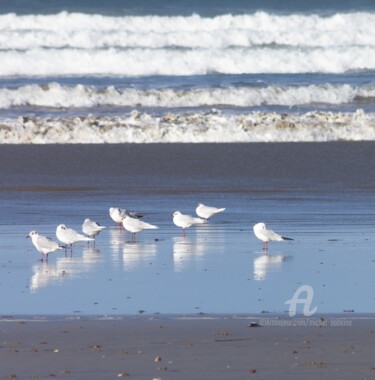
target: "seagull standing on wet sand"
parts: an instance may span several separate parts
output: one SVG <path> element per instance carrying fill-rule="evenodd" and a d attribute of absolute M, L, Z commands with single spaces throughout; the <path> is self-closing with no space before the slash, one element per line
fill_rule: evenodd
<path fill-rule="evenodd" d="M 122 219 L 123 220 L 125 216 L 125 210 L 120 209 L 122 208 L 115 207 L 111 207 L 109 210 L 109 214 L 112 219 L 116 224 L 116 226 L 119 224 L 121 228 Z"/>
<path fill-rule="evenodd" d="M 269 229 L 267 229 L 265 223 L 260 223 L 254 224 L 253 228 L 255 236 L 262 241 L 263 241 L 263 249 L 268 249 L 268 242 L 273 241 L 281 241 L 294 240 L 294 239 L 282 236 Z"/>
<path fill-rule="evenodd" d="M 183 228 L 183 236 L 185 236 L 185 229 L 197 224 L 202 224 L 206 221 L 200 218 L 196 218 L 190 215 L 183 214 L 179 211 L 175 211 L 171 216 L 173 216 L 173 221 L 176 226 Z"/>
<path fill-rule="evenodd" d="M 110 217 L 111 217 L 114 222 L 115 220 L 116 225 L 116 227 L 118 223 L 121 229 L 123 219 L 128 215 L 129 216 L 135 218 L 140 218 L 144 215 L 139 213 L 138 213 L 116 207 L 111 207 L 109 210 Z"/>
<path fill-rule="evenodd" d="M 122 222 L 124 229 L 132 233 L 132 242 L 136 242 L 136 234 L 137 232 L 141 232 L 146 229 L 158 229 L 158 227 L 145 222 L 140 220 L 140 219 L 132 217 L 128 215 L 126 215 Z"/>
<path fill-rule="evenodd" d="M 95 236 L 99 234 L 105 227 L 100 225 L 100 224 L 87 218 L 84 222 L 82 226 L 82 230 L 84 234 L 88 235 L 88 237 L 93 236 L 94 240 L 94 247 L 95 245 Z"/>
<path fill-rule="evenodd" d="M 59 240 L 65 244 L 70 245 L 71 249 L 71 253 L 72 251 L 72 244 L 83 241 L 92 241 L 95 239 L 85 237 L 84 235 L 80 234 L 74 230 L 70 228 L 67 228 L 65 224 L 61 224 L 57 227 L 56 231 L 56 235 Z"/>
<path fill-rule="evenodd" d="M 218 208 L 204 205 L 203 203 L 199 203 L 196 208 L 196 212 L 199 217 L 207 220 L 214 215 L 221 212 L 225 211 L 225 208 Z"/>
<path fill-rule="evenodd" d="M 48 237 L 41 235 L 39 235 L 37 231 L 31 231 L 27 237 L 25 238 L 29 238 L 31 237 L 33 243 L 37 250 L 42 253 L 41 261 L 43 262 L 44 255 L 46 254 L 46 260 L 48 263 L 48 254 L 64 248 L 66 247 L 59 244 Z"/>

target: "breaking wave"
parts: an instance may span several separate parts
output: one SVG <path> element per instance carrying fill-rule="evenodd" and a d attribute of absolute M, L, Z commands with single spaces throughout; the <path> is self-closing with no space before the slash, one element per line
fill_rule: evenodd
<path fill-rule="evenodd" d="M 241 15 L 222 15 L 209 18 L 197 15 L 185 16 L 109 16 L 62 12 L 54 15 L 24 15 L 8 14 L 0 15 L 0 77 L 13 76 L 70 76 L 75 75 L 140 76 L 163 75 L 204 75 L 208 73 L 238 74 L 245 73 L 341 73 L 375 68 L 375 13 L 340 13 L 329 16 L 292 14 L 288 15 L 279 15 L 263 12 Z"/>
<path fill-rule="evenodd" d="M 98 117 L 92 116 L 61 119 L 32 119 L 21 117 L 17 120 L 1 121 L 0 126 L 0 144 L 92 143 L 199 143 L 208 142 L 222 143 L 237 142 L 314 142 L 344 140 L 375 140 L 375 114 L 366 114 L 361 109 L 353 113 L 309 112 L 301 115 L 292 113 L 288 114 L 257 112 L 239 115 L 227 115 L 215 109 L 208 112 L 179 115 L 168 113 L 158 117 L 145 113 L 134 111 L 123 117 Z"/>
<path fill-rule="evenodd" d="M 245 107 L 253 107 L 265 105 L 288 106 L 322 103 L 334 105 L 349 103 L 357 100 L 373 102 L 375 98 L 375 87 L 357 87 L 346 84 L 340 85 L 277 86 L 257 87 L 253 86 L 243 87 L 213 88 L 195 88 L 183 90 L 169 88 L 144 90 L 132 88 L 118 88 L 111 86 L 103 89 L 92 86 L 77 85 L 72 87 L 55 83 L 51 83 L 47 85 L 28 85 L 17 88 L 0 88 L 0 108 L 4 109 L 22 106 L 59 108 L 91 108 L 103 106 L 118 107 L 165 107 L 169 108 L 182 107 L 217 107 L 222 106 Z"/>

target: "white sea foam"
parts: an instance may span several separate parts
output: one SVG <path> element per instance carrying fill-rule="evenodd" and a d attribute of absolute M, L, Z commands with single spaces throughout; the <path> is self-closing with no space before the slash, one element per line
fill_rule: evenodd
<path fill-rule="evenodd" d="M 0 108 L 5 109 L 17 106 L 24 106 L 66 108 L 84 107 L 91 108 L 101 106 L 134 107 L 138 106 L 147 107 L 217 107 L 223 105 L 227 106 L 248 107 L 274 105 L 286 106 L 303 105 L 318 103 L 337 105 L 353 102 L 357 98 L 372 100 L 375 96 L 375 87 L 357 87 L 346 84 L 340 85 L 281 86 L 253 87 L 203 88 L 199 89 L 179 90 L 169 88 L 144 90 L 132 88 L 116 88 L 112 86 L 102 89 L 92 86 L 77 85 L 73 87 L 62 85 L 58 83 L 50 83 L 46 85 L 28 85 L 17 88 L 0 88 Z"/>
<path fill-rule="evenodd" d="M 218 111 L 213 110 L 209 112 L 180 115 L 168 113 L 161 117 L 157 117 L 135 111 L 125 117 L 78 117 L 63 119 L 30 119 L 21 117 L 17 120 L 8 120 L 0 123 L 0 143 L 5 144 L 83 143 L 189 143 L 212 142 L 220 143 L 237 142 L 285 142 L 351 140 L 375 140 L 375 114 L 366 114 L 361 109 L 353 113 L 311 112 L 303 114 L 285 114 L 256 112 L 240 115 L 227 115 Z"/>
<path fill-rule="evenodd" d="M 207 18 L 196 15 L 188 16 L 121 16 L 115 17 L 63 12 L 55 15 L 22 15 L 10 14 L 0 15 L 0 76 L 105 75 L 141 76 L 146 75 L 195 75 L 211 73 L 291 73 L 314 72 L 341 73 L 351 70 L 375 69 L 375 13 L 361 13 L 336 14 L 328 17 L 316 15 L 277 15 L 261 12 L 245 15 L 225 15 Z"/>
<path fill-rule="evenodd" d="M 55 15 L 29 15 L 21 16 L 14 14 L 0 15 L 0 29 L 2 33 L 0 45 L 1 49 L 25 49 L 48 46 L 53 47 L 101 48 L 110 46 L 159 48 L 169 46 L 180 46 L 192 48 L 225 48 L 231 46 L 250 46 L 267 44 L 322 47 L 327 46 L 345 46 L 352 45 L 375 46 L 375 31 L 372 27 L 375 22 L 375 13 L 359 13 L 337 14 L 327 17 L 315 15 L 278 15 L 261 12 L 245 15 L 225 15 L 207 18 L 196 15 L 186 17 L 180 16 L 127 16 L 115 17 L 63 12 Z"/>

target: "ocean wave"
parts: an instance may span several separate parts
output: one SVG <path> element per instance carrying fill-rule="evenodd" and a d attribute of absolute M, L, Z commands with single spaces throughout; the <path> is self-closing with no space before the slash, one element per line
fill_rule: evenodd
<path fill-rule="evenodd" d="M 209 112 L 180 115 L 169 113 L 157 117 L 136 111 L 132 111 L 129 115 L 122 117 L 98 117 L 92 116 L 61 119 L 33 119 L 21 117 L 16 120 L 1 121 L 0 126 L 0 144 L 35 144 L 58 143 L 62 144 L 79 143 L 204 143 L 255 142 L 316 142 L 342 140 L 354 141 L 365 140 L 375 140 L 375 114 L 366 114 L 360 109 L 353 113 L 313 112 L 302 114 L 284 114 L 260 112 L 238 115 L 226 115 L 214 109 Z"/>
<path fill-rule="evenodd" d="M 22 52 L 18 51 L 6 52 L 0 51 L 0 77 L 37 76 L 157 76 L 161 75 L 184 76 L 204 75 L 218 73 L 222 74 L 299 73 L 344 73 L 349 71 L 370 70 L 375 70 L 375 47 L 371 48 L 354 47 L 350 49 L 333 48 L 329 49 L 307 50 L 279 48 L 239 49 L 227 49 L 222 51 L 210 50 L 190 50 L 146 49 L 122 50 L 113 49 L 103 50 L 93 50 L 65 49 L 61 50 L 37 49 Z"/>
<path fill-rule="evenodd" d="M 375 95 L 375 87 L 357 87 L 346 84 L 340 85 L 279 86 L 255 87 L 201 88 L 186 89 L 182 90 L 169 88 L 144 90 L 132 88 L 116 88 L 112 86 L 103 89 L 92 86 L 77 85 L 73 87 L 62 85 L 58 83 L 50 83 L 46 85 L 28 85 L 17 88 L 0 88 L 0 108 L 7 109 L 20 106 L 62 108 L 91 108 L 103 106 L 116 107 L 162 107 L 166 108 L 189 107 L 217 107 L 221 106 L 244 107 L 266 106 L 270 105 L 277 106 L 286 106 L 307 105 L 319 103 L 338 105 L 352 102 L 356 100 L 373 102 Z"/>
<path fill-rule="evenodd" d="M 0 28 L 1 32 L 0 49 L 27 49 L 47 46 L 57 48 L 67 47 L 80 48 L 125 47 L 159 48 L 173 46 L 196 48 L 226 48 L 231 46 L 278 45 L 323 47 L 357 45 L 374 46 L 375 29 L 371 27 L 375 22 L 375 13 L 345 13 L 328 16 L 294 14 L 290 15 L 279 15 L 262 12 L 242 15 L 222 15 L 210 18 L 193 15 L 187 17 L 181 16 L 120 16 L 116 17 L 62 12 L 54 15 L 22 15 L 10 14 L 0 15 Z"/>
<path fill-rule="evenodd" d="M 208 18 L 197 15 L 187 16 L 121 16 L 115 17 L 63 12 L 55 15 L 22 15 L 10 14 L 0 15 L 0 76 L 46 76 L 87 75 L 132 76 L 165 75 L 204 75 L 208 73 L 238 74 L 245 73 L 308 73 L 315 72 L 338 73 L 375 68 L 375 13 L 343 13 L 325 17 L 317 15 L 278 15 L 262 12 L 245 15 L 224 15 Z"/>

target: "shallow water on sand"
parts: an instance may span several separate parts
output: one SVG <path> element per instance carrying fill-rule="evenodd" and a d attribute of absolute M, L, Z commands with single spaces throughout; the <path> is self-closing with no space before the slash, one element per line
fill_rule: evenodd
<path fill-rule="evenodd" d="M 25 146 L 2 146 L 0 152 L 0 268 L 1 314 L 135 314 L 142 310 L 147 313 L 178 314 L 211 313 L 230 314 L 237 313 L 286 312 L 289 308 L 285 303 L 301 285 L 310 285 L 314 292 L 311 308 L 317 306 L 317 313 L 341 313 L 348 310 L 364 313 L 374 312 L 374 232 L 375 144 L 339 142 L 320 144 L 201 144 Z M 97 238 L 96 245 L 84 243 L 74 245 L 72 256 L 61 251 L 50 255 L 48 263 L 39 261 L 40 255 L 26 236 L 33 229 L 56 240 L 55 231 L 58 224 L 62 223 L 81 232 L 81 224 L 88 217 L 107 227 Z M 144 220 L 159 226 L 158 230 L 145 231 L 137 235 L 137 242 L 132 244 L 130 233 L 122 231 L 109 218 L 108 210 L 112 205 L 145 213 Z M 177 210 L 194 215 L 197 202 L 227 208 L 224 213 L 214 216 L 208 223 L 188 229 L 184 239 L 181 230 L 172 223 L 171 213 Z M 252 225 L 261 221 L 280 234 L 296 239 L 290 242 L 271 243 L 268 252 L 262 251 L 262 243 L 253 236 Z M 296 311 L 302 312 L 301 304 Z"/>

